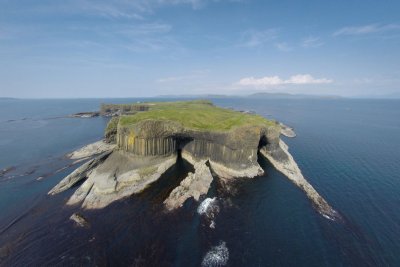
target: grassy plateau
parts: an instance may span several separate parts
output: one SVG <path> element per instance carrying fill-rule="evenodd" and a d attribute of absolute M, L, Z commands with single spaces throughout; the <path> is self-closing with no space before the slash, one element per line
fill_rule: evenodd
<path fill-rule="evenodd" d="M 212 104 L 212 102 L 204 100 L 197 100 L 195 101 L 169 102 L 160 102 L 142 103 L 139 105 L 148 105 L 150 110 L 139 112 L 133 115 L 125 115 L 120 118 L 119 123 L 120 126 L 125 127 L 139 122 L 145 120 L 162 120 L 179 122 L 183 127 L 197 130 L 228 131 L 234 128 L 247 125 L 258 126 L 270 126 L 275 125 L 275 122 L 268 120 L 261 116 L 253 114 L 248 114 L 228 109 L 217 107 Z"/>

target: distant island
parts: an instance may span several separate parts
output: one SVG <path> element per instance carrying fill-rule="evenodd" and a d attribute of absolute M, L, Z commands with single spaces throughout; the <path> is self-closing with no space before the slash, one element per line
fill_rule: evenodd
<path fill-rule="evenodd" d="M 341 99 L 345 97 L 334 95 L 321 95 L 301 94 L 281 93 L 263 92 L 260 92 L 247 95 L 229 95 L 215 94 L 193 95 L 161 95 L 157 97 L 164 98 L 202 98 L 207 99 L 212 98 L 216 99 L 225 98 L 244 98 L 255 99 L 253 98 L 262 99 Z"/>
<path fill-rule="evenodd" d="M 103 104 L 95 116 L 107 116 L 112 117 L 105 130 L 105 139 L 87 146 L 68 155 L 72 159 L 77 161 L 86 160 L 86 162 L 65 178 L 48 193 L 53 195 L 69 189 L 77 191 L 67 200 L 67 205 L 80 205 L 85 209 L 97 209 L 105 207 L 115 201 L 140 192 L 157 180 L 176 163 L 178 157 L 181 157 L 194 166 L 194 173 L 189 173 L 164 201 L 165 209 L 169 211 L 179 208 L 189 197 L 198 200 L 207 193 L 213 180 L 218 178 L 221 183 L 228 183 L 237 178 L 251 178 L 261 175 L 265 172 L 258 163 L 258 156 L 263 157 L 307 194 L 319 213 L 332 220 L 339 216 L 334 210 L 305 179 L 293 158 L 288 151 L 288 147 L 280 138 L 281 133 L 291 138 L 295 136 L 293 129 L 278 122 L 269 120 L 258 115 L 218 107 L 208 100 L 197 100 L 195 101 L 165 102 L 151 102 L 128 104 Z M 80 181 L 85 181 L 77 188 L 71 188 Z M 87 117 L 87 113 L 80 113 Z"/>

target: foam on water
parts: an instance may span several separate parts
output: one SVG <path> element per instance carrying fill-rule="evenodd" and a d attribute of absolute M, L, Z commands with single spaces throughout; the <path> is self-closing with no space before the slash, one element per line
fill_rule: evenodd
<path fill-rule="evenodd" d="M 205 267 L 220 266 L 224 266 L 226 265 L 229 258 L 229 251 L 224 241 L 220 241 L 220 245 L 212 247 L 207 253 L 203 259 L 202 264 L 201 266 Z"/>
<path fill-rule="evenodd" d="M 219 211 L 219 207 L 217 203 L 217 198 L 215 197 L 213 198 L 206 198 L 199 206 L 197 210 L 198 214 L 202 215 L 206 215 L 208 217 L 214 217 Z"/>
<path fill-rule="evenodd" d="M 197 211 L 199 215 L 204 215 L 210 220 L 211 220 L 209 227 L 214 229 L 215 227 L 215 223 L 213 219 L 214 219 L 219 212 L 219 208 L 217 198 L 215 197 L 213 198 L 207 198 L 202 202 L 201 203 L 198 208 Z"/>

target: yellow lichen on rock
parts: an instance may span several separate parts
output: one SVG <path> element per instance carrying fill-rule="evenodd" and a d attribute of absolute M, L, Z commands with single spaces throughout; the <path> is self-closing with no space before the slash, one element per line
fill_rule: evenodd
<path fill-rule="evenodd" d="M 135 134 L 132 132 L 130 132 L 128 139 L 128 147 L 129 147 L 133 148 L 135 141 Z"/>

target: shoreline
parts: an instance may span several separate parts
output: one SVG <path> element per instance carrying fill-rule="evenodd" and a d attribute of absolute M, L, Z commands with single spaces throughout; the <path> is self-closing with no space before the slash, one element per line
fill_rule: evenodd
<path fill-rule="evenodd" d="M 303 191 L 315 207 L 318 212 L 323 216 L 328 219 L 334 220 L 342 218 L 337 211 L 334 210 L 328 203 L 314 188 L 304 177 L 300 169 L 295 161 L 293 157 L 288 150 L 289 147 L 280 139 L 279 145 L 281 149 L 285 154 L 287 156 L 287 160 L 278 160 L 269 152 L 264 149 L 260 150 L 260 152 L 275 168 L 289 179 L 293 183 Z"/>

